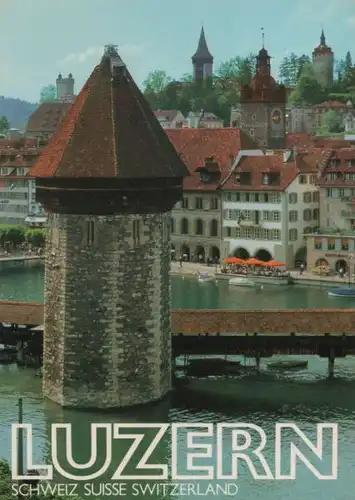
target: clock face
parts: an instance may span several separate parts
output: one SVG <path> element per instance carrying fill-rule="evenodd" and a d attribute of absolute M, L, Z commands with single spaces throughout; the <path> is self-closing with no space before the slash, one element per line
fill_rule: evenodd
<path fill-rule="evenodd" d="M 274 124 L 280 124 L 281 120 L 281 114 L 280 110 L 274 110 L 272 113 L 272 120 Z"/>

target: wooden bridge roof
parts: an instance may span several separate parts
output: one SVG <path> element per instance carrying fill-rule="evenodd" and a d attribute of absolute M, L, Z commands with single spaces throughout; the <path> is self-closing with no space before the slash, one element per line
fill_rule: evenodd
<path fill-rule="evenodd" d="M 274 310 L 203 310 L 184 309 L 172 311 L 172 328 L 174 334 L 186 334 L 207 333 L 211 334 L 220 333 L 230 334 L 238 332 L 247 333 L 310 333 L 314 334 L 335 333 L 355 333 L 355 309 L 296 309 Z M 44 304 L 39 302 L 28 302 L 0 301 L 0 322 L 35 326 L 44 325 Z"/>

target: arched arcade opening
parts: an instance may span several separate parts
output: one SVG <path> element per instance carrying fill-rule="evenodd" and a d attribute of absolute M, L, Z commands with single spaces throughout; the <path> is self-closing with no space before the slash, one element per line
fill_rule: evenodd
<path fill-rule="evenodd" d="M 184 243 L 181 247 L 181 255 L 182 259 L 186 261 L 190 261 L 190 248 L 185 244 Z"/>
<path fill-rule="evenodd" d="M 210 252 L 210 258 L 214 261 L 219 260 L 220 258 L 220 249 L 216 246 L 212 246 Z"/>
<path fill-rule="evenodd" d="M 206 257 L 205 248 L 201 245 L 197 245 L 196 248 L 195 255 L 198 262 L 205 262 Z"/>
<path fill-rule="evenodd" d="M 339 259 L 341 260 L 336 261 L 335 268 L 337 272 L 340 272 L 341 268 L 344 272 L 347 272 L 347 262 L 343 259 Z"/>
<path fill-rule="evenodd" d="M 270 252 L 268 250 L 264 249 L 260 249 L 255 253 L 254 258 L 264 262 L 268 262 L 268 261 L 272 260 L 272 256 Z"/>
<path fill-rule="evenodd" d="M 248 259 L 250 256 L 249 252 L 245 248 L 239 247 L 233 251 L 233 256 L 242 259 Z"/>

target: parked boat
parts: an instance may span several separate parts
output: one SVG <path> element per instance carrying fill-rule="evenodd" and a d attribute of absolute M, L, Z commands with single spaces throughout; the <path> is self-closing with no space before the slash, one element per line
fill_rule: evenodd
<path fill-rule="evenodd" d="M 281 285 L 288 285 L 292 283 L 292 278 L 288 276 L 274 276 L 252 275 L 248 275 L 248 278 L 254 282 L 258 284 L 262 284 Z"/>
<path fill-rule="evenodd" d="M 210 358 L 208 359 L 196 359 L 190 360 L 189 364 L 186 370 L 186 374 L 191 376 L 202 377 L 213 375 L 230 375 L 239 374 L 241 371 L 241 363 L 238 361 L 229 361 L 224 359 L 218 358 Z"/>
<path fill-rule="evenodd" d="M 229 280 L 229 285 L 233 286 L 250 287 L 255 287 L 255 282 L 247 278 L 241 277 L 236 277 Z"/>
<path fill-rule="evenodd" d="M 211 281 L 214 280 L 214 277 L 209 275 L 206 273 L 199 273 L 198 277 L 198 281 L 201 282 Z"/>
<path fill-rule="evenodd" d="M 296 369 L 307 368 L 308 366 L 308 361 L 300 360 L 282 360 L 273 362 L 267 364 L 267 368 L 269 369 L 284 370 Z"/>
<path fill-rule="evenodd" d="M 330 296 L 345 297 L 351 298 L 355 298 L 355 288 L 335 288 L 337 289 L 332 289 L 328 291 L 328 295 Z"/>

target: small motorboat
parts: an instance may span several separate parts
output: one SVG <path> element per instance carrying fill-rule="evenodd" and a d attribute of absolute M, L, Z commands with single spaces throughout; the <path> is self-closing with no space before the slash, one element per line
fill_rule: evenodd
<path fill-rule="evenodd" d="M 233 286 L 250 287 L 255 287 L 256 283 L 252 281 L 249 279 L 240 277 L 236 277 L 229 280 L 229 285 Z"/>
<path fill-rule="evenodd" d="M 332 289 L 328 291 L 328 295 L 331 296 L 344 297 L 351 298 L 355 298 L 355 288 L 335 288 L 337 289 Z"/>
<path fill-rule="evenodd" d="M 307 368 L 308 366 L 308 361 L 302 360 L 282 360 L 273 362 L 267 364 L 267 368 L 269 369 L 280 370 L 290 370 Z"/>
<path fill-rule="evenodd" d="M 209 275 L 206 273 L 199 273 L 198 277 L 198 281 L 201 282 L 213 281 L 214 279 L 214 277 Z"/>

